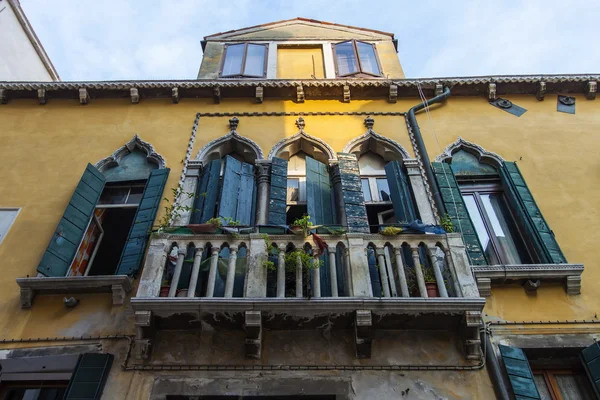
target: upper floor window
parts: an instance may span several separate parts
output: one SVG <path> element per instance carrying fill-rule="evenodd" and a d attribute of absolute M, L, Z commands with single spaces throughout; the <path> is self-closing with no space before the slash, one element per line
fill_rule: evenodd
<path fill-rule="evenodd" d="M 357 41 L 352 40 L 335 44 L 334 49 L 337 73 L 338 77 L 353 75 L 361 73 L 376 76 L 381 76 L 381 69 L 374 44 Z"/>
<path fill-rule="evenodd" d="M 265 77 L 266 73 L 267 53 L 267 49 L 268 45 L 264 44 L 242 43 L 226 45 L 220 75 L 222 77 Z"/>

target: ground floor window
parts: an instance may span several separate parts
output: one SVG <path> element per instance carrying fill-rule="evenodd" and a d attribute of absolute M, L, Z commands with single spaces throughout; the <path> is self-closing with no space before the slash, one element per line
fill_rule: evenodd
<path fill-rule="evenodd" d="M 551 370 L 533 370 L 534 379 L 542 400 L 575 400 L 594 399 L 593 391 L 588 378 L 583 370 Z"/>
<path fill-rule="evenodd" d="M 65 394 L 68 385 L 68 381 L 56 381 L 44 382 L 25 381 L 21 382 L 17 382 L 3 383 L 0 387 L 0 400 L 62 400 Z"/>

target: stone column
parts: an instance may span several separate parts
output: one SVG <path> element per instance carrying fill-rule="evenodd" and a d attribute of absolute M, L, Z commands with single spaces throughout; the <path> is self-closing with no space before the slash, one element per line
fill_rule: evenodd
<path fill-rule="evenodd" d="M 384 248 L 380 247 L 376 249 L 376 254 L 378 262 L 378 269 L 380 273 L 381 281 L 382 285 L 383 297 L 390 297 L 390 290 L 386 265 L 385 261 Z"/>
<path fill-rule="evenodd" d="M 372 297 L 373 295 L 372 287 L 369 272 L 369 267 L 366 252 L 366 247 L 363 238 L 363 234 L 357 233 L 349 233 L 345 236 L 348 238 L 350 267 L 352 292 L 355 297 Z"/>
<path fill-rule="evenodd" d="M 329 260 L 330 275 L 331 285 L 331 289 L 332 297 L 339 297 L 338 290 L 338 284 L 337 280 L 338 280 L 337 274 L 336 263 L 336 248 L 332 246 L 328 246 Z"/>
<path fill-rule="evenodd" d="M 466 251 L 466 248 L 460 233 L 449 233 L 446 235 L 449 248 L 449 261 L 448 266 L 453 274 L 453 279 L 456 275 L 456 281 L 459 286 L 459 293 L 462 293 L 462 297 L 480 297 L 478 289 L 471 269 Z"/>
<path fill-rule="evenodd" d="M 286 246 L 281 244 L 278 248 L 278 256 L 277 279 L 277 297 L 281 298 L 285 297 L 285 254 Z"/>
<path fill-rule="evenodd" d="M 410 297 L 410 293 L 408 288 L 407 281 L 405 273 L 403 261 L 401 253 L 402 249 L 401 247 L 394 248 L 394 253 L 396 261 L 397 272 L 398 274 L 401 292 L 402 297 Z"/>
<path fill-rule="evenodd" d="M 262 262 L 266 260 L 265 242 L 264 238 L 259 234 L 250 234 L 249 246 L 247 250 L 248 256 L 247 255 L 248 262 L 246 274 L 246 279 L 244 291 L 244 296 L 249 298 L 256 297 L 266 297 L 267 289 L 267 271 Z"/>
<path fill-rule="evenodd" d="M 312 281 L 313 285 L 313 297 L 317 298 L 321 297 L 321 287 L 320 276 L 319 257 L 318 253 L 314 250 L 313 261 L 313 266 L 312 271 L 313 277 Z"/>
<path fill-rule="evenodd" d="M 390 292 L 392 297 L 397 297 L 397 290 L 396 285 L 393 268 L 392 267 L 391 256 L 388 245 L 383 248 L 384 249 L 384 253 L 386 264 L 386 270 L 389 278 Z"/>
<path fill-rule="evenodd" d="M 227 272 L 225 287 L 225 292 L 224 297 L 229 298 L 233 297 L 234 282 L 236 265 L 237 257 L 237 250 L 238 250 L 236 246 L 230 246 L 230 251 Z"/>
<path fill-rule="evenodd" d="M 195 250 L 194 260 L 192 270 L 190 281 L 188 289 L 188 297 L 195 297 L 196 288 L 200 270 L 200 266 L 203 253 L 203 247 L 196 247 Z"/>
<path fill-rule="evenodd" d="M 350 267 L 349 252 L 348 248 L 344 248 L 343 251 L 343 255 L 345 275 L 346 279 L 344 283 L 345 289 L 346 287 L 347 294 L 350 298 L 354 296 L 353 292 L 352 283 L 352 276 Z"/>
<path fill-rule="evenodd" d="M 264 225 L 268 223 L 269 202 L 270 186 L 271 160 L 255 160 L 256 172 L 257 192 L 256 197 L 256 225 Z"/>
<path fill-rule="evenodd" d="M 188 165 L 187 172 L 182 185 L 182 192 L 178 200 L 178 204 L 184 207 L 189 207 L 189 209 L 181 211 L 179 216 L 173 220 L 173 226 L 184 226 L 188 224 L 192 215 L 196 200 L 198 180 L 200 175 L 201 164 L 198 162 L 190 162 Z"/>
<path fill-rule="evenodd" d="M 437 252 L 438 248 L 436 247 L 428 247 L 428 253 L 431 260 L 439 292 L 440 292 L 440 297 L 448 297 L 448 293 L 445 285 L 444 280 L 439 263 L 441 263 L 437 256 Z"/>
<path fill-rule="evenodd" d="M 414 247 L 416 248 L 412 248 L 412 256 L 415 269 L 418 286 L 421 297 L 427 298 L 428 296 L 426 289 L 423 272 L 421 266 L 421 261 L 419 255 L 418 247 Z"/>
<path fill-rule="evenodd" d="M 299 298 L 303 297 L 303 272 L 302 259 L 300 255 L 297 256 L 296 265 L 296 297 Z"/>
<path fill-rule="evenodd" d="M 212 247 L 211 252 L 211 258 L 210 267 L 207 285 L 206 297 L 213 297 L 214 293 L 216 278 L 218 263 L 219 255 L 219 251 L 220 251 L 219 247 Z"/>
<path fill-rule="evenodd" d="M 336 159 L 335 161 L 330 162 L 330 173 L 332 184 L 333 191 L 335 202 L 336 212 L 338 220 L 337 222 L 341 224 L 346 227 L 348 226 L 347 217 L 344 204 L 343 192 L 341 180 L 341 176 L 339 168 L 339 164 Z"/>
<path fill-rule="evenodd" d="M 169 291 L 168 297 L 175 297 L 184 261 L 186 253 L 186 247 L 181 245 L 178 249 L 178 256 L 175 268 L 174 273 Z"/>
<path fill-rule="evenodd" d="M 421 220 L 426 224 L 437 224 L 434 214 L 425 185 L 425 182 L 420 170 L 419 164 L 417 159 L 407 159 L 403 161 L 406 168 L 417 206 Z"/>

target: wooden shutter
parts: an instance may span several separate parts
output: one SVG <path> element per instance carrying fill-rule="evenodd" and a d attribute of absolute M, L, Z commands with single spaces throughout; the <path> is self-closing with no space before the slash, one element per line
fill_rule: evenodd
<path fill-rule="evenodd" d="M 447 163 L 442 163 L 434 162 L 432 164 L 433 170 L 445 208 L 446 213 L 450 216 L 456 232 L 462 233 L 471 265 L 487 265 L 487 261 L 483 252 L 482 247 L 472 222 L 467 210 L 455 177 L 450 167 Z"/>
<path fill-rule="evenodd" d="M 503 345 L 499 345 L 499 347 L 502 358 L 514 395 L 517 400 L 536 399 L 541 399 L 535 383 L 533 375 L 526 356 L 520 348 L 516 348 Z"/>
<path fill-rule="evenodd" d="M 339 168 L 341 181 L 344 206 L 347 221 L 346 222 L 349 232 L 360 232 L 369 233 L 369 224 L 365 206 L 357 157 L 353 154 L 342 153 L 338 153 Z"/>
<path fill-rule="evenodd" d="M 169 169 L 156 169 L 151 172 L 146 184 L 140 203 L 138 207 L 116 271 L 116 275 L 135 275 L 138 271 L 145 252 L 148 237 L 155 219 L 161 201 L 163 197 L 164 188 L 170 171 Z"/>
<path fill-rule="evenodd" d="M 595 343 L 582 351 L 581 355 L 581 359 L 587 374 L 594 389 L 596 397 L 600 399 L 600 345 L 597 341 Z"/>
<path fill-rule="evenodd" d="M 199 177 L 194 208 L 190 222 L 192 224 L 201 224 L 214 217 L 219 188 L 219 178 L 221 166 L 221 159 L 207 162 L 207 164 Z"/>
<path fill-rule="evenodd" d="M 268 223 L 274 225 L 286 225 L 287 190 L 287 179 L 288 161 L 286 160 L 274 157 L 272 161 L 269 206 L 269 212 Z"/>
<path fill-rule="evenodd" d="M 332 202 L 332 189 L 329 174 L 326 165 L 307 156 L 306 159 L 306 180 L 307 202 L 307 210 L 314 225 L 330 225 L 335 223 L 335 219 L 334 210 Z"/>
<path fill-rule="evenodd" d="M 510 204 L 526 233 L 527 237 L 534 244 L 541 263 L 565 263 L 567 262 L 554 236 L 535 201 L 516 163 L 514 162 L 504 162 L 501 171 L 501 175 L 508 199 Z"/>
<path fill-rule="evenodd" d="M 106 179 L 103 174 L 90 164 L 88 164 L 53 235 L 36 271 L 46 276 L 57 277 L 65 276 L 71 264 L 90 221 L 105 184 Z"/>
<path fill-rule="evenodd" d="M 409 181 L 400 164 L 398 161 L 392 161 L 385 165 L 385 169 L 391 197 L 396 217 L 398 223 L 404 222 L 409 223 L 414 221 L 418 218 L 415 207 Z"/>
<path fill-rule="evenodd" d="M 224 164 L 223 183 L 219 206 L 219 217 L 227 217 L 231 218 L 235 221 L 239 221 L 240 225 L 251 226 L 254 222 L 254 204 L 255 190 L 254 166 L 237 160 L 230 156 L 226 156 Z"/>
<path fill-rule="evenodd" d="M 114 358 L 113 354 L 103 354 L 88 353 L 80 355 L 74 372 L 67 389 L 64 400 L 93 400 L 100 399 Z"/>

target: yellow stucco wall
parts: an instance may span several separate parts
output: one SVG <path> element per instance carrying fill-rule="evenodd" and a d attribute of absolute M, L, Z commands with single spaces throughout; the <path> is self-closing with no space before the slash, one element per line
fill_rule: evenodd
<path fill-rule="evenodd" d="M 315 47 L 278 47 L 277 52 L 277 79 L 312 79 L 313 74 L 318 79 L 324 79 L 323 51 L 321 46 Z"/>

